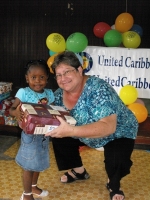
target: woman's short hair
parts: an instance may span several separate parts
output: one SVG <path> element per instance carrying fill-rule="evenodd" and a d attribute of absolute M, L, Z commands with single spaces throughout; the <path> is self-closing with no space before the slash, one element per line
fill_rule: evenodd
<path fill-rule="evenodd" d="M 70 66 L 74 67 L 76 70 L 80 67 L 78 66 L 82 66 L 81 63 L 75 53 L 70 51 L 66 51 L 59 53 L 54 59 L 54 61 L 51 67 L 52 67 L 52 68 L 55 74 L 55 70 L 58 65 L 62 63 L 67 65 Z"/>

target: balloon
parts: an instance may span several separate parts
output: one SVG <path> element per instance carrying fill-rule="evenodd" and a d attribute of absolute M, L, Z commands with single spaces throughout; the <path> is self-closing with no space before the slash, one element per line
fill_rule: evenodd
<path fill-rule="evenodd" d="M 111 27 L 111 29 L 115 30 L 115 25 L 114 23 Z"/>
<path fill-rule="evenodd" d="M 57 52 L 61 52 L 65 50 L 66 46 L 65 40 L 63 36 L 58 33 L 53 33 L 49 35 L 46 39 L 46 44 L 49 50 L 50 49 L 52 51 Z"/>
<path fill-rule="evenodd" d="M 122 34 L 122 39 L 123 45 L 127 48 L 135 48 L 139 47 L 139 46 L 141 43 L 141 38 L 140 37 L 136 32 L 132 31 L 128 31 Z"/>
<path fill-rule="evenodd" d="M 75 53 L 78 59 L 82 66 L 83 66 L 83 59 L 79 54 Z"/>
<path fill-rule="evenodd" d="M 137 92 L 136 88 L 131 85 L 127 85 L 123 87 L 122 87 L 119 93 L 120 99 L 125 103 L 123 104 L 127 105 L 131 104 L 135 102 L 138 96 L 138 92 Z"/>
<path fill-rule="evenodd" d="M 59 54 L 57 53 L 52 56 L 50 57 L 49 58 L 47 61 L 47 64 L 50 69 L 50 72 L 53 73 L 54 73 L 51 67 L 52 63 L 53 64 L 55 57 Z"/>
<path fill-rule="evenodd" d="M 57 53 L 55 52 L 54 52 L 51 50 L 49 50 L 49 55 L 51 56 L 55 54 Z"/>
<path fill-rule="evenodd" d="M 108 30 L 111 30 L 111 28 L 107 23 L 103 22 L 100 22 L 98 23 L 94 26 L 93 31 L 96 37 L 101 38 L 103 38 L 105 34 Z"/>
<path fill-rule="evenodd" d="M 145 103 L 142 101 L 144 100 L 138 99 L 133 103 L 139 103 L 145 106 Z"/>
<path fill-rule="evenodd" d="M 137 33 L 141 36 L 143 35 L 143 30 L 141 26 L 137 24 L 133 24 L 132 29 L 131 27 L 130 31 L 133 31 Z"/>
<path fill-rule="evenodd" d="M 128 104 L 128 108 L 132 111 L 136 118 L 138 122 L 139 123 L 144 122 L 148 116 L 148 112 L 146 107 L 143 105 L 139 103 L 134 103 L 129 105 Z"/>
<path fill-rule="evenodd" d="M 81 52 L 86 48 L 88 44 L 88 40 L 86 36 L 82 33 L 78 32 L 76 32 L 72 34 L 67 38 L 66 45 L 66 49 L 70 51 L 73 51 L 75 53 Z"/>
<path fill-rule="evenodd" d="M 120 13 L 122 14 L 118 15 L 115 21 L 115 29 L 119 31 L 119 32 L 123 32 L 122 33 L 127 31 L 130 30 L 133 25 L 134 21 L 134 20 L 131 14 L 127 13 Z"/>
<path fill-rule="evenodd" d="M 122 35 L 119 31 L 115 30 L 109 30 L 109 32 L 108 30 L 104 36 L 104 42 L 106 46 L 111 47 L 117 47 L 121 44 L 122 40 Z"/>

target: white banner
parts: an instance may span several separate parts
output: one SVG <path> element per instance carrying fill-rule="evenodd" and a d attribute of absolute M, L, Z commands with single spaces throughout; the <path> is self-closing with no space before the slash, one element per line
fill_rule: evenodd
<path fill-rule="evenodd" d="M 150 98 L 150 49 L 133 49 L 113 47 L 106 47 L 88 46 L 84 51 L 84 52 L 79 53 L 82 57 L 84 62 L 83 65 L 84 70 L 87 75 L 94 75 L 99 77 L 103 79 L 111 85 L 117 92 L 119 94 L 120 89 L 124 86 L 128 84 L 133 86 L 137 89 L 138 93 L 138 98 Z"/>

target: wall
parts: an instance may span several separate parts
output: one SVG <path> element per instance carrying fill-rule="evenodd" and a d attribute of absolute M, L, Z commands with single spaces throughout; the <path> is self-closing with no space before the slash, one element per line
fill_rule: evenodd
<path fill-rule="evenodd" d="M 149 39 L 150 31 L 149 25 L 150 20 L 149 13 L 150 7 L 149 0 L 135 0 L 137 1 L 125 0 L 94 0 L 90 1 L 86 0 L 54 0 L 41 0 L 43 1 L 35 0 L 1 0 L 0 5 L 1 10 L 0 13 L 0 45 L 1 43 L 0 52 L 0 81 L 12 81 L 14 87 L 18 87 L 25 86 L 24 71 L 24 67 L 26 62 L 33 59 L 43 59 L 47 60 L 49 56 L 45 41 L 48 35 L 55 32 L 59 33 L 65 37 L 65 40 L 72 32 L 82 32 L 87 36 L 89 43 L 88 45 L 104 46 L 103 40 L 95 37 L 93 33 L 93 28 L 96 23 L 103 21 L 111 25 L 113 25 L 117 16 L 121 13 L 127 11 L 134 17 L 135 23 L 141 25 L 144 31 L 140 48 L 150 48 L 150 37 Z M 52 74 L 48 85 L 55 90 L 57 86 Z M 74 4 L 73 13 L 68 10 L 68 2 Z"/>

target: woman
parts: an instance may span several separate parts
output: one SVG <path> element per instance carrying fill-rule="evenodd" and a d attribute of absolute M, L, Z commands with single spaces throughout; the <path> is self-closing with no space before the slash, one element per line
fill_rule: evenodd
<path fill-rule="evenodd" d="M 70 111 L 70 114 L 75 118 L 77 122 L 76 126 L 72 126 L 66 123 L 62 118 L 58 117 L 61 124 L 59 127 L 48 133 L 46 135 L 55 138 L 54 146 L 63 152 L 63 146 L 59 146 L 63 140 L 64 147 L 68 137 L 71 137 L 79 140 L 90 147 L 95 148 L 104 147 L 105 167 L 108 177 L 108 182 L 106 186 L 110 193 L 110 199 L 115 200 L 123 200 L 125 197 L 123 192 L 120 188 L 120 180 L 125 176 L 130 173 L 130 167 L 132 166 L 132 162 L 130 159 L 134 146 L 134 142 L 137 134 L 138 126 L 138 122 L 133 114 L 122 102 L 113 88 L 108 83 L 101 79 L 94 76 L 89 76 L 83 75 L 83 70 L 81 64 L 76 56 L 73 52 L 66 51 L 59 54 L 55 59 L 53 65 L 52 65 L 59 88 L 55 93 L 55 104 L 61 106 Z M 83 170 L 83 165 L 75 168 L 76 172 L 81 169 Z M 66 176 L 62 176 L 62 180 L 69 178 Z M 75 161 L 74 157 L 70 157 L 71 160 Z M 76 175 L 74 172 L 73 176 L 75 179 Z M 72 151 L 71 147 L 68 151 Z M 77 147 L 75 151 L 78 151 Z M 57 152 L 55 152 L 56 156 Z M 62 139 L 55 139 L 60 138 Z"/>

